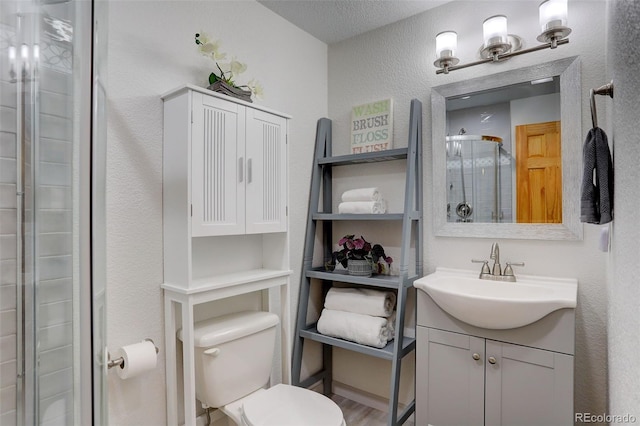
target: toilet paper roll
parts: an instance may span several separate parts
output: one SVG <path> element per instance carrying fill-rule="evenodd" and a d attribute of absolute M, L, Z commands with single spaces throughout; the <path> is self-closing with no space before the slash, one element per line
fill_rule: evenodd
<path fill-rule="evenodd" d="M 117 370 L 118 376 L 123 379 L 127 379 L 151 370 L 155 368 L 157 363 L 157 358 L 156 349 L 154 343 L 149 341 L 144 341 L 142 342 L 125 346 L 119 349 L 116 357 L 122 357 L 124 361 L 122 365 Z"/>

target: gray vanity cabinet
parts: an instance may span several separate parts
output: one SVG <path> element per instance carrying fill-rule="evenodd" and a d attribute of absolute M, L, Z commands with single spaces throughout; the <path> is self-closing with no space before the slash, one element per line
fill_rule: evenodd
<path fill-rule="evenodd" d="M 573 425 L 573 371 L 574 309 L 564 309 L 553 313 L 531 325 L 512 330 L 490 330 L 477 328 L 459 321 L 442 311 L 432 299 L 422 291 L 418 291 L 418 317 L 416 359 L 416 425 L 455 426 Z"/>
<path fill-rule="evenodd" d="M 495 341 L 486 339 L 485 380 L 485 425 L 518 425 L 522 426 L 555 425 L 573 425 L 573 356 L 569 355 Z"/>
<path fill-rule="evenodd" d="M 484 362 L 485 339 L 423 327 L 417 327 L 416 398 L 416 425 L 460 426 L 465 425 L 484 425 Z M 474 361 L 474 354 L 478 354 L 479 359 Z"/>

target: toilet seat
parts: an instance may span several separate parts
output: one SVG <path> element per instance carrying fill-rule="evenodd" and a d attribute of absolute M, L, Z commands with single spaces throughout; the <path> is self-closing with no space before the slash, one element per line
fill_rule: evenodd
<path fill-rule="evenodd" d="M 337 404 L 322 394 L 302 388 L 283 384 L 279 384 L 267 390 L 256 394 L 242 405 L 242 423 L 247 426 L 340 426 L 345 424 L 343 420 L 343 415 Z"/>

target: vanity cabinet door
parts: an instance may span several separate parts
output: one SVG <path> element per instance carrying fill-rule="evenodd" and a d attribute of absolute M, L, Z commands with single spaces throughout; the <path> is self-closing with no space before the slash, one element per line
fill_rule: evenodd
<path fill-rule="evenodd" d="M 573 425 L 573 357 L 569 355 L 489 340 L 486 340 L 486 425 L 518 425 L 522 426 L 555 425 Z"/>
<path fill-rule="evenodd" d="M 282 117 L 260 111 L 247 108 L 246 121 L 246 161 L 247 165 L 246 176 L 246 233 L 284 232 L 287 228 L 287 146 L 287 120 Z"/>
<path fill-rule="evenodd" d="M 193 93 L 191 140 L 191 154 L 192 236 L 232 235 L 245 233 L 245 107 L 238 104 L 198 93 Z"/>
<path fill-rule="evenodd" d="M 484 424 L 484 381 L 485 339 L 423 327 L 417 327 L 416 398 L 416 425 L 461 426 L 475 426 Z"/>

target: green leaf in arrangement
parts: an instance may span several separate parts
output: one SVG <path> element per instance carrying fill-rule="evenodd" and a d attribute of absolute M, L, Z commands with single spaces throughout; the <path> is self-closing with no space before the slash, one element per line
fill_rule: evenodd
<path fill-rule="evenodd" d="M 212 72 L 209 76 L 209 84 L 212 84 L 219 80 L 218 76 L 214 73 Z"/>

